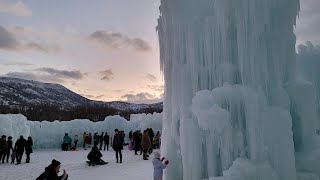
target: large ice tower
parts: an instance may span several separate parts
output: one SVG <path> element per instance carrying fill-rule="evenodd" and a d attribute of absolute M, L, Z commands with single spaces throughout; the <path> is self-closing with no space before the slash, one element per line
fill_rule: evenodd
<path fill-rule="evenodd" d="M 164 74 L 165 88 L 163 134 L 163 149 L 162 153 L 170 159 L 170 168 L 166 169 L 165 180 L 198 180 L 202 179 L 227 180 L 275 180 L 318 179 L 320 174 L 305 166 L 301 167 L 296 163 L 304 163 L 310 165 L 304 156 L 305 152 L 313 151 L 316 147 L 312 147 L 316 139 L 316 131 L 318 127 L 315 94 L 311 83 L 296 79 L 295 46 L 295 37 L 293 30 L 299 9 L 299 0 L 161 0 L 160 13 L 157 29 L 159 36 L 161 68 Z M 299 154 L 300 160 L 296 162 L 295 154 Z"/>

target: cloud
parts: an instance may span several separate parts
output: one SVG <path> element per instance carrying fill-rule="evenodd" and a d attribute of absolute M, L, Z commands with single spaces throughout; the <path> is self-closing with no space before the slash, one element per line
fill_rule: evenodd
<path fill-rule="evenodd" d="M 297 63 L 297 67 L 302 76 L 308 80 L 312 82 L 318 81 L 320 76 L 320 45 L 314 45 L 310 42 L 307 42 L 306 45 L 302 44 L 298 46 Z M 320 86 L 320 82 L 316 82 L 318 86 L 319 84 Z"/>
<path fill-rule="evenodd" d="M 16 3 L 9 1 L 5 0 L 1 0 L 0 3 L 0 13 L 4 13 L 11 14 L 17 16 L 32 16 L 32 11 L 21 1 L 16 2 Z"/>
<path fill-rule="evenodd" d="M 77 70 L 70 71 L 66 70 L 60 70 L 52 68 L 39 68 L 35 70 L 41 72 L 54 76 L 58 78 L 67 79 L 65 78 L 69 79 L 80 80 L 87 76 L 87 73 L 83 73 Z"/>
<path fill-rule="evenodd" d="M 147 87 L 152 90 L 156 92 L 158 92 L 163 93 L 164 91 L 164 85 L 148 85 Z"/>
<path fill-rule="evenodd" d="M 36 69 L 32 70 L 34 71 L 16 72 L 10 72 L 4 75 L 4 76 L 17 78 L 44 82 L 61 83 L 65 83 L 67 79 L 68 80 L 82 80 L 88 74 L 78 71 L 58 70 L 59 69 L 49 68 L 40 68 Z"/>
<path fill-rule="evenodd" d="M 8 66 L 30 66 L 34 65 L 34 64 L 22 62 L 16 61 L 11 61 L 13 62 L 9 62 L 3 63 L 3 65 Z"/>
<path fill-rule="evenodd" d="M 96 95 L 83 94 L 79 94 L 82 96 L 87 98 L 97 100 L 95 99 L 100 99 L 106 96 L 104 95 L 100 95 L 94 96 Z"/>
<path fill-rule="evenodd" d="M 156 82 L 157 80 L 157 79 L 154 75 L 147 73 L 145 77 L 146 79 L 151 81 L 152 82 Z"/>
<path fill-rule="evenodd" d="M 147 104 L 159 102 L 163 101 L 163 97 L 159 96 L 156 96 L 151 94 L 147 92 L 140 92 L 142 93 L 134 94 L 126 94 L 120 97 L 123 99 L 124 99 L 129 102 L 134 103 L 147 103 Z"/>
<path fill-rule="evenodd" d="M 52 51 L 53 52 L 57 52 L 61 50 L 62 49 L 58 46 L 54 46 L 50 47 L 49 46 L 44 44 L 40 44 L 36 42 L 31 42 L 25 45 L 25 47 L 26 49 L 30 49 L 43 52 L 46 53 L 48 53 Z"/>
<path fill-rule="evenodd" d="M 43 37 L 36 32 L 35 32 L 30 28 L 19 26 L 15 26 L 7 28 L 0 26 L 0 49 L 10 50 L 15 51 L 19 51 L 32 50 L 41 52 L 45 53 L 58 52 L 62 50 L 62 48 L 59 44 L 51 42 L 46 42 L 46 37 Z"/>
<path fill-rule="evenodd" d="M 112 69 L 106 69 L 108 70 L 100 71 L 100 75 L 103 76 L 99 79 L 102 80 L 111 80 L 112 79 L 114 74 L 113 75 Z"/>
<path fill-rule="evenodd" d="M 0 26 L 0 49 L 18 49 L 19 45 L 19 44 L 12 33 L 11 33 L 6 29 L 4 27 Z"/>
<path fill-rule="evenodd" d="M 102 30 L 98 30 L 89 35 L 88 39 L 92 41 L 97 42 L 102 45 L 106 46 L 106 47 L 114 49 L 118 49 L 124 46 L 129 46 L 135 49 L 135 50 L 144 52 L 152 50 L 150 44 L 146 41 L 142 39 L 138 38 L 130 38 L 118 32 L 106 31 Z"/>
<path fill-rule="evenodd" d="M 119 89 L 117 90 L 113 90 L 113 92 L 117 93 L 121 93 L 125 91 L 123 89 Z"/>
<path fill-rule="evenodd" d="M 320 6 L 320 1 L 318 0 L 301 0 L 301 9 L 297 22 L 297 27 L 295 31 L 297 38 L 297 44 L 300 44 L 308 40 L 312 41 L 313 42 L 320 43 L 320 10 L 319 12 Z"/>

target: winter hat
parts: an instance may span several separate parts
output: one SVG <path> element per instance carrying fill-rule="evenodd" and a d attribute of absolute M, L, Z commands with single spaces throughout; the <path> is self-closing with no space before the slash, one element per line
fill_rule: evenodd
<path fill-rule="evenodd" d="M 3 135 L 0 137 L 5 138 L 6 138 L 6 135 Z"/>
<path fill-rule="evenodd" d="M 53 167 L 56 167 L 60 165 L 61 163 L 58 161 L 54 159 L 53 159 L 51 163 L 52 168 Z"/>
<path fill-rule="evenodd" d="M 156 159 L 160 159 L 160 153 L 156 151 L 154 154 L 154 158 Z"/>

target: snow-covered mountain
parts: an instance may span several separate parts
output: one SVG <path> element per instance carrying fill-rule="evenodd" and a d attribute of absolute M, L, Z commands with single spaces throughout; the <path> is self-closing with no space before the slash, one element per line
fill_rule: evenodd
<path fill-rule="evenodd" d="M 108 102 L 96 101 L 88 99 L 80 95 L 75 93 L 63 86 L 59 84 L 37 82 L 37 81 L 18 79 L 19 78 L 4 77 L 0 77 L 0 105 L 15 106 L 41 105 L 39 104 L 55 105 L 66 109 L 82 105 L 102 105 L 115 108 L 121 111 L 131 111 L 135 112 L 150 108 L 162 109 L 162 102 L 153 104 L 136 104 L 118 101 Z"/>

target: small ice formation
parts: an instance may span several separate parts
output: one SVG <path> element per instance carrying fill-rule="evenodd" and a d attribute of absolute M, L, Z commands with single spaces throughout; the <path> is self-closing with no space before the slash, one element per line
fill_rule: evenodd
<path fill-rule="evenodd" d="M 161 0 L 157 31 L 159 36 L 160 56 L 160 61 L 165 83 L 163 134 L 162 152 L 170 159 L 170 166 L 165 173 L 165 180 L 200 180 L 204 179 L 227 180 L 318 180 L 320 175 L 319 137 L 316 133 L 319 127 L 319 92 L 314 86 L 314 82 L 309 79 L 297 77 L 297 70 L 295 46 L 296 39 L 293 30 L 300 7 L 299 0 Z"/>

